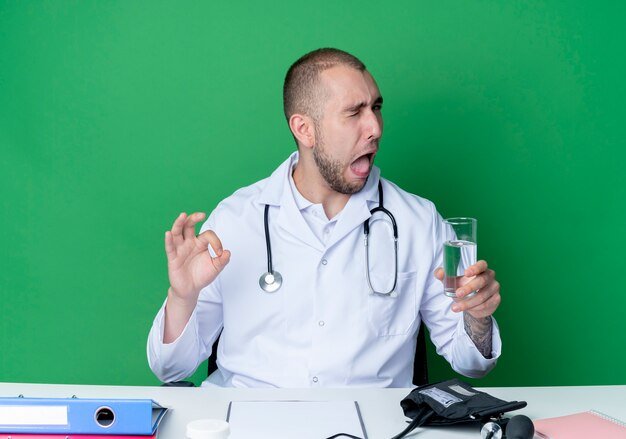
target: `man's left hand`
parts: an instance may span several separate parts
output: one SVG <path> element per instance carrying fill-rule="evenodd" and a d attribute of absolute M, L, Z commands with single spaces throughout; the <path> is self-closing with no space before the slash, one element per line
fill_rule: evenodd
<path fill-rule="evenodd" d="M 492 315 L 498 307 L 501 301 L 500 290 L 500 284 L 495 278 L 495 271 L 488 268 L 487 261 L 481 260 L 466 269 L 460 283 L 462 286 L 456 290 L 457 296 L 452 307 L 453 312 L 466 312 L 476 319 L 483 319 Z M 444 270 L 440 266 L 434 273 L 435 277 L 443 282 Z M 471 298 L 465 297 L 473 291 L 478 292 Z"/>
<path fill-rule="evenodd" d="M 471 339 L 480 353 L 486 358 L 492 358 L 492 321 L 491 316 L 499 306 L 501 300 L 499 282 L 495 280 L 495 272 L 488 268 L 487 261 L 481 260 L 466 269 L 463 276 L 460 280 L 460 286 L 456 291 L 457 296 L 452 306 L 453 312 L 463 312 L 464 327 L 465 331 Z M 438 280 L 443 281 L 444 271 L 441 267 L 433 273 Z M 472 291 L 477 291 L 474 296 L 467 298 Z"/>

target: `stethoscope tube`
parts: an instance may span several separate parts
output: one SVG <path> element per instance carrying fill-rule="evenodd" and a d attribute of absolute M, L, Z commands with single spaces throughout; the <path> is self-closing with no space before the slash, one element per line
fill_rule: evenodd
<path fill-rule="evenodd" d="M 265 205 L 264 214 L 264 226 L 266 242 L 267 262 L 268 266 L 267 273 L 273 273 L 272 266 L 272 258 L 271 245 L 269 235 L 269 205 Z"/>
<path fill-rule="evenodd" d="M 366 262 L 366 277 L 371 293 L 376 295 L 389 296 L 393 294 L 397 285 L 398 265 L 398 228 L 393 214 L 384 207 L 383 192 L 381 180 L 378 181 L 379 200 L 379 206 L 370 211 L 371 215 L 381 212 L 388 216 L 392 223 L 394 240 L 394 280 L 393 285 L 389 291 L 385 292 L 376 291 L 371 282 L 370 274 L 369 253 L 369 238 L 370 228 L 369 221 L 371 217 L 366 220 L 363 225 L 364 225 Z"/>
<path fill-rule="evenodd" d="M 272 293 L 277 291 L 282 285 L 282 275 L 277 271 L 273 270 L 271 247 L 269 229 L 269 207 L 266 203 L 264 213 L 264 225 L 267 256 L 267 265 L 268 269 L 267 272 L 262 274 L 259 280 L 259 285 L 265 292 Z"/>

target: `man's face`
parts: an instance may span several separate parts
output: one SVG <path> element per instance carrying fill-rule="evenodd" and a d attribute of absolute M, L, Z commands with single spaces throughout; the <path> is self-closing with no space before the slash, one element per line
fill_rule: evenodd
<path fill-rule="evenodd" d="M 315 126 L 316 143 L 313 149 L 313 157 L 322 176 L 332 189 L 343 194 L 352 194 L 361 190 L 365 184 L 371 170 L 383 129 L 382 110 L 382 98 L 373 77 L 366 71 L 362 72 L 346 66 L 336 66 L 321 73 L 321 83 L 326 99 L 322 104 L 322 116 Z"/>

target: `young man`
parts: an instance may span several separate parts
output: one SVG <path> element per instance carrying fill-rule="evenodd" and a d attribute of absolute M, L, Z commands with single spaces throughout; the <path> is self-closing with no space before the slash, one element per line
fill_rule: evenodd
<path fill-rule="evenodd" d="M 500 336 L 492 315 L 500 303 L 499 284 L 484 260 L 465 270 L 465 285 L 456 292 L 460 299 L 454 302 L 443 294 L 441 217 L 431 202 L 404 191 L 382 177 L 373 163 L 383 131 L 382 96 L 373 78 L 359 59 L 337 49 L 319 49 L 300 58 L 288 71 L 284 87 L 284 112 L 298 148 L 270 177 L 238 191 L 217 206 L 196 238 L 194 226 L 205 218 L 204 213 L 180 214 L 165 237 L 170 286 L 165 304 L 156 317 L 147 343 L 150 367 L 163 382 L 187 378 L 210 353 L 212 345 L 222 329 L 218 351 L 218 369 L 206 381 L 221 386 L 333 387 L 350 386 L 410 387 L 417 331 L 421 322 L 425 323 L 438 350 L 458 372 L 471 377 L 482 376 L 492 368 L 500 354 Z M 395 219 L 399 236 L 396 250 L 388 214 L 369 212 L 382 203 Z M 364 245 L 364 221 L 369 221 L 369 246 Z M 282 285 L 270 284 L 281 275 Z M 464 298 L 474 290 L 476 296 Z"/>

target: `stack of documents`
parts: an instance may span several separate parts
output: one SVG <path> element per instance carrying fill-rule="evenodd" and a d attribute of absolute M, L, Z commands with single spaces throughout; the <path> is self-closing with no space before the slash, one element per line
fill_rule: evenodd
<path fill-rule="evenodd" d="M 97 399 L 67 398 L 0 398 L 0 439 L 38 439 L 53 438 L 72 439 L 103 438 L 113 439 L 155 438 L 157 429 L 168 409 L 151 400 L 141 399 Z"/>

